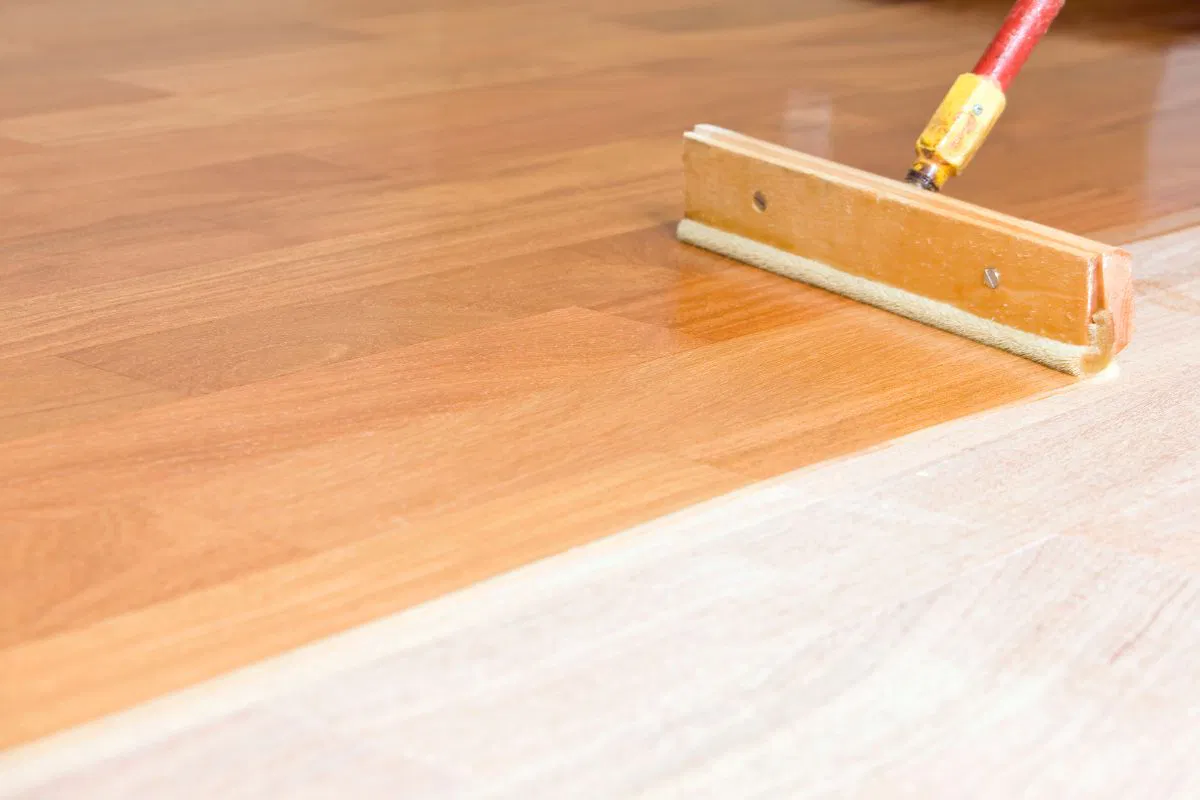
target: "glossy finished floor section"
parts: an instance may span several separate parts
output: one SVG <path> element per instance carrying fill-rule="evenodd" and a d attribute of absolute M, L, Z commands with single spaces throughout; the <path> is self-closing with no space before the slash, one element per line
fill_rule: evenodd
<path fill-rule="evenodd" d="M 0 238 L 0 506 L 0 747 L 26 742 L 766 477 L 876 445 L 912 430 L 1061 387 L 1066 379 L 1039 366 L 677 244 L 669 231 L 680 210 L 679 135 L 696 122 L 712 122 L 887 174 L 905 169 L 912 140 L 955 72 L 966 67 L 996 21 L 994 8 L 861 2 L 617 3 L 218 2 L 199 5 L 55 0 L 0 11 L 0 194 L 8 211 Z M 1118 238 L 1186 223 L 1200 189 L 1186 149 L 1200 113 L 1195 50 L 1149 18 L 1135 39 L 1073 29 L 1040 52 L 992 144 L 958 194 L 1071 231 Z"/>

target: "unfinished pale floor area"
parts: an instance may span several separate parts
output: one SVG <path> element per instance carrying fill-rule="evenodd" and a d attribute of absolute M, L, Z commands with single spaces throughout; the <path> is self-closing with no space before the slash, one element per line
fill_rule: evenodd
<path fill-rule="evenodd" d="M 1200 796 L 1200 426 L 1200 280 L 1200 230 L 1134 245 L 1139 264 L 1139 330 L 1118 374 L 1041 399 L 935 427 L 878 450 L 798 472 L 682 512 L 97 723 L 0 756 L 0 794 L 9 798 L 242 797 L 803 797 L 1186 798 Z"/>

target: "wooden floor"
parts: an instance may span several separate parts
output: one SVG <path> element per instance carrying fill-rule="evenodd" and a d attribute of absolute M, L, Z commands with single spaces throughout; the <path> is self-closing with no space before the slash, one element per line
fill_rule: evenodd
<path fill-rule="evenodd" d="M 955 73 L 967 68 L 998 19 L 995 4 L 854 1 L 701 3 L 691 0 L 495 3 L 385 0 L 175 3 L 51 0 L 0 4 L 0 254 L 0 716 L 0 747 L 27 742 L 725 492 L 937 423 L 1063 387 L 1065 378 L 1024 361 L 676 244 L 669 231 L 680 210 L 679 136 L 698 121 L 715 123 L 884 174 L 902 174 L 915 136 Z M 1200 160 L 1193 133 L 1200 124 L 1199 61 L 1188 4 L 1149 3 L 1132 26 L 1075 18 L 1036 55 L 995 137 L 954 192 L 1002 211 L 1119 243 L 1199 222 Z"/>
<path fill-rule="evenodd" d="M 0 798 L 119 800 L 128 797 L 464 798 L 787 797 L 1189 800 L 1200 795 L 1200 676 L 1195 668 L 1200 600 L 1200 409 L 1194 401 L 1200 354 L 1200 272 L 1190 268 L 1200 251 L 1200 230 L 1133 245 L 1142 270 L 1141 335 L 1125 354 L 1121 375 L 919 432 L 885 447 L 764 482 L 134 709 L 0 756 Z"/>

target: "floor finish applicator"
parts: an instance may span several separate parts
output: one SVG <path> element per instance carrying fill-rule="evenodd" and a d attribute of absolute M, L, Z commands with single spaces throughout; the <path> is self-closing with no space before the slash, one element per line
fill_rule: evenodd
<path fill-rule="evenodd" d="M 1128 342 L 1132 326 L 1131 257 L 1122 250 L 938 194 L 945 183 L 966 168 L 1005 108 L 1005 90 L 1062 7 L 1064 0 L 1019 0 L 973 72 L 959 76 L 917 141 L 917 159 L 902 183 L 709 125 L 701 125 L 684 135 L 685 212 L 676 232 L 681 241 L 859 300 L 1081 377 L 1104 369 Z"/>

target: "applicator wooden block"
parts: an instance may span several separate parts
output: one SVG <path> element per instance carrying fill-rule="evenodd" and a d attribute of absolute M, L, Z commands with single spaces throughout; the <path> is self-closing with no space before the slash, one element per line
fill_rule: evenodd
<path fill-rule="evenodd" d="M 1127 343 L 1132 329 L 1131 257 L 1125 251 L 775 145 L 711 126 L 699 126 L 685 135 L 686 201 L 678 236 L 683 241 L 1029 358 L 1073 375 L 1090 375 L 1102 370 Z"/>

